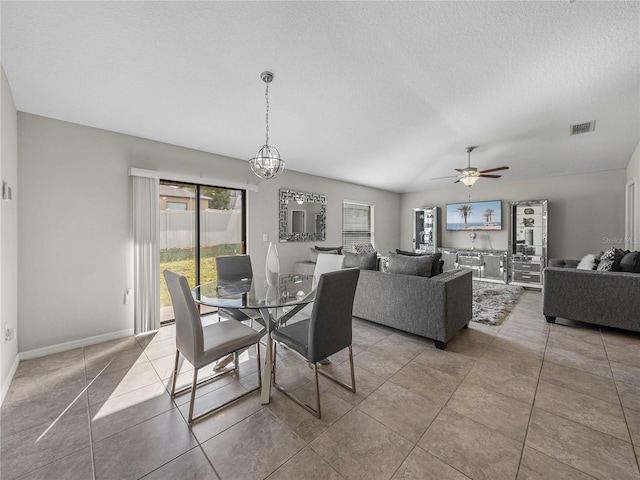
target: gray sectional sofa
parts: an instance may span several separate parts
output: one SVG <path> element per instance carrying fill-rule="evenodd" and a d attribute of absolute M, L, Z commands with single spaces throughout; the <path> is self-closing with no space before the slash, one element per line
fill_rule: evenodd
<path fill-rule="evenodd" d="M 640 274 L 636 273 L 588 270 L 578 270 L 574 268 L 576 261 L 555 261 L 552 265 L 563 265 L 547 267 L 544 271 L 543 312 L 548 322 L 555 323 L 557 317 L 589 323 L 640 332 Z"/>
<path fill-rule="evenodd" d="M 353 316 L 435 340 L 436 348 L 442 349 L 446 348 L 447 342 L 463 328 L 467 326 L 472 317 L 472 271 L 467 269 L 460 269 L 446 272 L 430 278 L 418 276 L 383 272 L 371 270 L 361 270 L 354 301 Z"/>

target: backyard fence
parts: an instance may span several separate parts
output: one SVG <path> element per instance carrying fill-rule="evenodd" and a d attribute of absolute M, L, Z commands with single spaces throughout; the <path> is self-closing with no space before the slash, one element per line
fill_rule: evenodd
<path fill-rule="evenodd" d="M 200 221 L 201 238 L 199 240 L 200 246 L 206 246 L 241 243 L 242 235 L 242 216 L 240 210 L 206 210 L 201 212 Z M 196 243 L 195 234 L 195 216 L 193 211 L 162 210 L 160 214 L 160 250 L 191 248 Z"/>

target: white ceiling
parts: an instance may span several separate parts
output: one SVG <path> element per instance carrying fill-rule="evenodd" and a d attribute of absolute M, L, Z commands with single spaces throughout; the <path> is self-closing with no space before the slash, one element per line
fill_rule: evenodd
<path fill-rule="evenodd" d="M 466 146 L 478 145 L 470 160 L 479 170 L 509 164 L 502 179 L 511 180 L 625 168 L 640 137 L 640 2 L 564 1 L 459 2 L 2 2 L 2 60 L 18 110 L 242 159 L 252 158 L 264 140 L 264 86 L 259 76 L 264 69 L 276 74 L 270 89 L 270 143 L 279 148 L 288 169 L 400 192 L 420 191 L 447 186 L 453 179 L 432 181 L 467 165 Z M 569 125 L 597 120 L 595 132 L 569 137 Z"/>

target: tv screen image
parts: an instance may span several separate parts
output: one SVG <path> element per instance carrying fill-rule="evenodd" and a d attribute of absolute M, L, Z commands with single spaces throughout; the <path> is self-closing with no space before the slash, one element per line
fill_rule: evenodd
<path fill-rule="evenodd" d="M 465 231 L 478 230 L 487 231 L 502 230 L 502 203 L 500 199 L 495 201 L 487 201 L 447 204 L 446 209 L 446 229 L 452 231 L 462 230 Z"/>

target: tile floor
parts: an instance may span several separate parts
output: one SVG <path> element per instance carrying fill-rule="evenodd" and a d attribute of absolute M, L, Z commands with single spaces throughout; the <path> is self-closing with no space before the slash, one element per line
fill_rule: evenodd
<path fill-rule="evenodd" d="M 541 293 L 527 291 L 502 327 L 473 324 L 452 341 L 446 351 L 435 350 L 431 342 L 358 320 L 354 324 L 354 348 L 358 392 L 353 394 L 321 378 L 323 418 L 319 421 L 275 391 L 269 406 L 260 406 L 257 392 L 189 429 L 185 421 L 187 397 L 183 396 L 172 402 L 165 389 L 171 373 L 174 349 L 173 327 L 164 327 L 156 332 L 21 362 L 1 410 L 1 479 L 267 479 L 271 480 L 440 479 L 639 479 L 640 431 L 640 335 L 576 324 L 548 325 L 541 315 Z M 256 384 L 255 362 L 245 354 L 240 374 L 200 390 L 195 411 Z M 303 363 L 279 351 L 280 380 L 304 397 L 313 398 L 310 371 Z M 334 355 L 331 369 L 338 375 L 348 376 L 347 356 Z M 179 380 L 190 381 L 190 367 L 183 363 Z"/>

